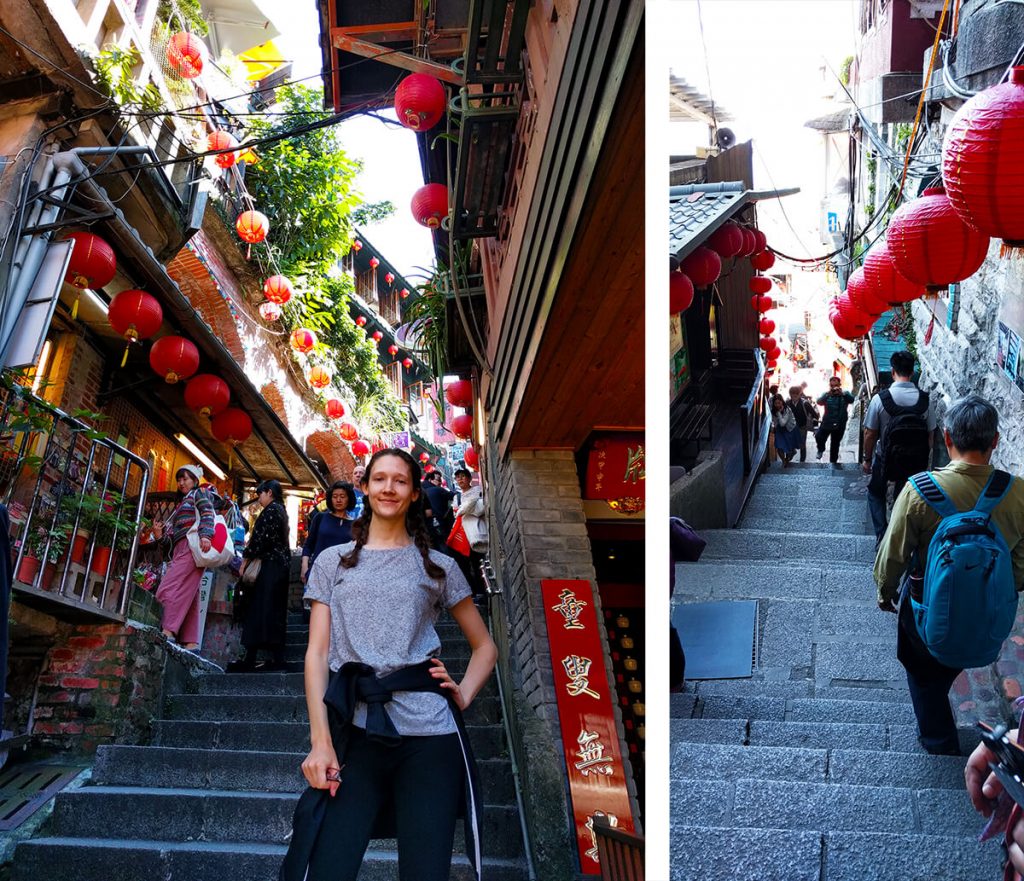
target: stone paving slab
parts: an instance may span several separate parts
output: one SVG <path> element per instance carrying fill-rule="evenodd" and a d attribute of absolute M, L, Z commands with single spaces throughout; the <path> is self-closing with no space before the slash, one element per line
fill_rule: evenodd
<path fill-rule="evenodd" d="M 840 748 L 885 750 L 889 742 L 888 727 L 883 724 L 855 724 L 779 722 L 760 720 L 752 720 L 749 725 L 748 739 L 751 746 L 781 746 L 820 749 L 831 749 Z"/>
<path fill-rule="evenodd" d="M 980 834 L 986 822 L 973 808 L 964 790 L 944 789 L 927 789 L 914 792 L 920 833 L 932 835 L 961 835 L 972 830 Z"/>
<path fill-rule="evenodd" d="M 762 631 L 759 659 L 759 666 L 811 667 L 812 662 L 812 647 L 815 622 L 815 603 L 772 600 L 768 602 L 767 612 Z"/>
<path fill-rule="evenodd" d="M 712 743 L 742 745 L 746 743 L 747 731 L 747 721 L 739 719 L 681 719 L 675 718 L 670 721 L 670 738 L 672 742 L 680 741 L 698 743 Z"/>
<path fill-rule="evenodd" d="M 814 696 L 824 700 L 831 700 L 865 702 L 902 703 L 909 703 L 910 699 L 905 681 L 888 683 L 884 688 L 845 686 L 824 686 L 819 684 L 815 689 Z"/>
<path fill-rule="evenodd" d="M 676 565 L 676 579 L 675 596 L 677 602 L 695 599 L 770 598 L 777 597 L 789 599 L 807 598 L 816 599 L 820 596 L 823 579 L 823 567 L 814 564 L 794 565 L 781 560 L 773 562 L 736 563 L 709 558 L 697 564 L 680 563 Z"/>
<path fill-rule="evenodd" d="M 907 724 L 917 724 L 910 704 L 892 702 L 862 701 L 815 699 L 796 699 L 789 702 L 786 719 L 790 721 L 817 722 L 886 723 Z"/>
<path fill-rule="evenodd" d="M 886 683 L 903 681 L 906 673 L 896 658 L 894 644 L 832 643 L 819 643 L 816 647 L 815 675 L 817 680 L 830 684 L 858 681 Z"/>
<path fill-rule="evenodd" d="M 877 610 L 877 590 L 872 574 L 874 558 L 873 553 L 871 559 L 867 564 L 857 566 L 837 567 L 825 572 L 821 595 L 823 601 L 837 600 L 844 602 L 862 602 L 870 605 Z"/>
<path fill-rule="evenodd" d="M 779 698 L 760 698 L 724 695 L 710 695 L 702 699 L 702 718 L 747 719 L 772 719 L 781 721 L 785 718 L 787 707 L 787 700 Z"/>
<path fill-rule="evenodd" d="M 691 718 L 698 703 L 698 698 L 693 694 L 674 694 L 670 696 L 670 717 L 674 719 L 683 718 Z"/>
<path fill-rule="evenodd" d="M 692 827 L 679 824 L 672 827 L 670 834 L 672 859 L 671 881 L 782 881 L 820 881 L 821 839 L 817 833 Z"/>
<path fill-rule="evenodd" d="M 816 642 L 846 642 L 869 639 L 886 640 L 890 646 L 894 646 L 896 637 L 896 616 L 882 611 L 875 606 L 862 603 L 844 602 L 846 603 L 823 603 L 818 606 L 816 622 Z"/>
<path fill-rule="evenodd" d="M 840 527 L 849 534 L 874 537 L 873 528 L 866 522 L 839 520 L 832 514 L 823 513 L 817 517 L 803 516 L 790 517 L 771 515 L 757 515 L 745 518 L 742 524 L 743 528 L 767 531 L 775 531 L 783 535 L 794 533 L 805 533 L 821 529 L 834 530 Z"/>
<path fill-rule="evenodd" d="M 671 817 L 674 824 L 710 826 L 727 826 L 732 825 L 731 819 L 733 807 L 733 785 L 726 782 L 691 779 L 676 780 L 672 788 L 670 800 Z"/>
<path fill-rule="evenodd" d="M 784 698 L 811 697 L 814 684 L 812 680 L 789 681 L 767 681 L 757 678 L 756 673 L 753 678 L 730 680 L 702 680 L 691 683 L 696 693 L 702 697 L 713 695 L 726 695 L 756 697 L 769 697 Z"/>
<path fill-rule="evenodd" d="M 964 758 L 957 756 L 941 756 L 918 753 L 891 751 L 882 756 L 874 752 L 863 750 L 840 750 L 831 751 L 828 772 L 829 782 L 868 786 L 899 785 L 914 789 L 954 789 L 962 792 L 964 787 Z"/>
<path fill-rule="evenodd" d="M 873 563 L 875 556 L 875 539 L 871 536 L 854 536 L 842 534 L 793 533 L 783 536 L 772 531 L 742 530 L 707 530 L 701 534 L 707 541 L 703 559 L 711 560 L 717 558 L 763 560 L 784 559 L 791 562 L 810 561 L 825 565 L 854 562 Z"/>
<path fill-rule="evenodd" d="M 676 742 L 671 745 L 670 773 L 673 781 L 684 779 L 734 780 L 757 777 L 762 780 L 784 780 L 814 782 L 825 782 L 828 755 L 825 750 L 769 747 L 749 747 L 713 744 L 693 744 L 685 742 Z"/>
<path fill-rule="evenodd" d="M 995 841 L 981 846 L 974 838 L 855 832 L 838 832 L 825 835 L 825 866 L 822 881 L 962 881 L 992 881 L 1001 877 L 1000 849 Z"/>

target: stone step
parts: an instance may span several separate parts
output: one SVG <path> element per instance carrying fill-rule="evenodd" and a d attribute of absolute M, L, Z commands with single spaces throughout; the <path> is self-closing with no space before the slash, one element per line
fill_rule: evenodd
<path fill-rule="evenodd" d="M 681 824 L 673 824 L 670 837 L 672 853 L 686 856 L 672 861 L 671 881 L 705 881 L 722 878 L 751 879 L 766 881 L 905 881 L 909 879 L 948 879 L 952 881 L 984 881 L 1000 877 L 1001 860 L 999 846 L 993 842 L 980 846 L 975 838 L 964 835 L 954 837 L 873 832 L 832 832 L 826 833 L 697 826 Z"/>
<path fill-rule="evenodd" d="M 154 881 L 222 881 L 227 878 L 243 878 L 247 881 L 277 881 L 279 868 L 286 850 L 285 846 L 246 842 L 168 841 L 49 837 L 31 840 L 19 845 L 11 881 L 36 881 L 52 877 L 54 865 L 74 866 L 74 881 Z M 358 881 L 394 881 L 398 876 L 397 853 L 372 849 L 367 851 Z M 489 881 L 526 881 L 526 871 L 522 859 L 485 857 L 483 870 Z M 475 881 L 474 873 L 464 854 L 456 852 L 449 881 Z"/>
<path fill-rule="evenodd" d="M 957 756 L 936 756 L 923 753 L 888 751 L 881 755 L 878 751 L 850 749 L 813 749 L 794 747 L 740 746 L 721 744 L 700 744 L 678 741 L 671 743 L 671 776 L 674 786 L 686 779 L 730 780 L 749 779 L 873 786 L 885 786 L 896 782 L 908 789 L 963 789 L 964 758 Z"/>
<path fill-rule="evenodd" d="M 676 563 L 675 605 L 683 602 L 734 599 L 750 599 L 817 600 L 859 602 L 876 607 L 876 590 L 870 564 L 845 565 L 841 562 L 806 560 L 745 561 L 741 562 L 705 557 L 698 563 Z"/>
<path fill-rule="evenodd" d="M 825 700 L 849 700 L 861 702 L 908 703 L 910 697 L 904 682 L 891 687 L 843 686 L 830 686 L 810 679 L 778 681 L 759 678 L 752 679 L 736 680 L 702 680 L 687 682 L 687 691 L 696 694 L 701 698 L 717 695 L 740 697 L 779 697 L 787 699 L 810 698 Z"/>
<path fill-rule="evenodd" d="M 875 540 L 873 536 L 814 532 L 781 534 L 770 530 L 733 529 L 729 530 L 705 530 L 700 534 L 707 542 L 702 559 L 753 560 L 763 561 L 782 560 L 789 562 L 804 561 L 816 562 L 825 566 L 847 563 L 873 564 L 875 557 Z"/>
<path fill-rule="evenodd" d="M 210 749 L 112 745 L 98 747 L 92 778 L 96 784 L 129 787 L 141 780 L 151 787 L 282 792 L 300 792 L 307 786 L 300 770 L 306 752 L 231 751 Z M 484 804 L 512 805 L 515 796 L 509 759 L 477 760 Z"/>
<path fill-rule="evenodd" d="M 745 718 L 754 720 L 808 722 L 874 723 L 917 724 L 910 703 L 891 701 L 851 700 L 833 700 L 825 698 L 807 698 L 747 697 L 739 695 L 713 695 L 701 697 L 696 715 L 706 718 L 721 718 L 728 719 Z"/>
<path fill-rule="evenodd" d="M 818 510 L 787 511 L 783 510 L 767 513 L 747 513 L 740 524 L 741 528 L 763 531 L 774 531 L 787 534 L 793 533 L 834 532 L 838 526 L 850 535 L 867 535 L 874 536 L 874 530 L 866 510 L 848 519 L 843 517 L 837 518 L 836 511 Z"/>
<path fill-rule="evenodd" d="M 304 697 L 283 695 L 218 695 L 172 694 L 167 697 L 165 718 L 200 721 L 302 722 L 308 722 Z M 487 724 L 500 722 L 500 702 L 497 697 L 485 696 L 476 698 L 464 714 L 467 724 Z"/>
<path fill-rule="evenodd" d="M 103 786 L 90 786 L 71 792 L 61 792 L 55 800 L 50 832 L 56 836 L 68 838 L 90 837 L 98 829 L 116 829 L 121 838 L 128 840 L 157 838 L 166 842 L 211 841 L 286 844 L 292 830 L 292 819 L 299 793 L 283 792 L 234 792 L 209 789 Z M 483 809 L 483 827 L 481 835 L 484 853 L 489 856 L 516 857 L 522 854 L 521 830 L 515 807 L 486 805 Z M 455 852 L 462 851 L 463 834 L 460 821 L 457 825 Z M 235 872 L 231 877 L 246 877 Z"/>

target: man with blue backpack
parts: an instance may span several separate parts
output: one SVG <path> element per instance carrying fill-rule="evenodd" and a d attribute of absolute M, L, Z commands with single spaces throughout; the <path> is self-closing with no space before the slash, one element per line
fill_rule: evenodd
<path fill-rule="evenodd" d="M 1024 585 L 1024 483 L 989 464 L 999 439 L 996 408 L 978 395 L 971 395 L 951 406 L 944 416 L 944 438 L 951 462 L 940 470 L 913 475 L 896 500 L 888 528 L 878 549 L 874 570 L 880 609 L 898 614 L 897 656 L 905 670 L 923 747 L 932 754 L 960 755 L 956 726 L 947 693 L 962 670 L 994 663 L 1016 617 L 1018 592 Z"/>

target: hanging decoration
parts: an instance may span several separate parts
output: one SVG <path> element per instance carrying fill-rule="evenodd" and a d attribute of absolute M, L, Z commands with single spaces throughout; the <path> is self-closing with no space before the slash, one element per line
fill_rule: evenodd
<path fill-rule="evenodd" d="M 291 298 L 294 292 L 292 283 L 289 279 L 282 275 L 273 275 L 266 279 L 263 288 L 264 296 L 271 302 L 280 305 L 286 304 Z"/>
<path fill-rule="evenodd" d="M 744 247 L 744 238 L 742 230 L 737 223 L 726 222 L 711 235 L 707 242 L 709 248 L 719 254 L 722 259 L 726 259 L 737 256 Z"/>
<path fill-rule="evenodd" d="M 717 280 L 721 272 L 721 260 L 718 254 L 709 248 L 700 245 L 680 263 L 680 270 L 687 275 L 695 288 L 703 288 L 709 286 Z"/>
<path fill-rule="evenodd" d="M 371 334 L 371 338 L 377 343 L 381 341 L 383 337 L 383 331 L 377 330 Z"/>
<path fill-rule="evenodd" d="M 112 281 L 116 272 L 116 257 L 112 248 L 100 237 L 88 232 L 72 232 L 64 238 L 75 241 L 64 280 L 80 291 L 87 288 L 96 290 L 104 287 Z M 76 295 L 72 308 L 72 320 L 77 318 L 80 295 Z"/>
<path fill-rule="evenodd" d="M 882 300 L 886 303 L 881 309 L 871 308 L 861 308 L 865 312 L 879 314 L 887 310 L 888 305 L 912 301 L 924 295 L 926 290 L 923 285 L 914 282 L 904 276 L 897 270 L 887 243 L 883 241 L 872 248 L 865 257 L 861 271 L 864 284 L 866 289 L 861 296 L 867 306 L 877 305 L 877 300 Z M 856 295 L 849 298 L 857 306 Z"/>
<path fill-rule="evenodd" d="M 851 274 L 847 282 L 846 294 L 851 304 L 860 312 L 871 315 L 880 315 L 889 308 L 889 303 L 881 292 L 881 282 L 877 281 L 875 285 L 869 284 L 865 277 L 865 267 L 860 267 Z M 924 288 L 919 288 L 922 292 Z"/>
<path fill-rule="evenodd" d="M 359 439 L 358 429 L 352 423 L 344 422 L 339 428 L 339 433 L 342 439 L 351 442 Z"/>
<path fill-rule="evenodd" d="M 463 459 L 467 467 L 473 470 L 478 470 L 479 462 L 479 458 L 477 452 L 473 446 L 467 446 L 464 453 Z"/>
<path fill-rule="evenodd" d="M 762 314 L 773 308 L 774 302 L 771 297 L 756 295 L 751 298 L 751 305 L 754 310 Z"/>
<path fill-rule="evenodd" d="M 759 342 L 759 347 L 767 353 L 771 351 L 777 347 L 777 340 L 773 337 L 767 336 L 769 337 L 762 337 Z"/>
<path fill-rule="evenodd" d="M 411 208 L 414 219 L 422 225 L 435 230 L 440 227 L 443 220 L 447 217 L 449 212 L 448 193 L 446 185 L 431 182 L 415 192 L 411 202 Z"/>
<path fill-rule="evenodd" d="M 870 317 L 856 310 L 845 295 L 838 298 L 833 298 L 828 305 L 829 318 L 838 336 L 847 340 L 854 340 L 864 336 L 869 332 L 873 323 Z"/>
<path fill-rule="evenodd" d="M 694 287 L 692 282 L 686 274 L 678 271 L 670 272 L 669 298 L 670 302 L 670 314 L 677 314 L 683 312 L 691 306 L 694 298 Z"/>
<path fill-rule="evenodd" d="M 200 358 L 198 349 L 191 341 L 181 336 L 170 335 L 162 337 L 154 342 L 149 353 L 149 361 L 153 370 L 170 385 L 191 377 L 198 369 Z"/>
<path fill-rule="evenodd" d="M 775 265 L 775 255 L 769 250 L 763 250 L 756 252 L 750 258 L 750 262 L 753 268 L 761 273 L 769 270 Z"/>
<path fill-rule="evenodd" d="M 392 356 L 398 355 L 399 347 L 394 343 L 388 346 L 388 353 Z"/>
<path fill-rule="evenodd" d="M 776 327 L 776 324 L 773 320 L 764 318 L 759 321 L 759 331 L 764 336 L 768 336 L 773 333 Z"/>
<path fill-rule="evenodd" d="M 422 452 L 419 457 L 420 463 L 425 464 L 430 461 L 430 455 L 426 452 Z"/>
<path fill-rule="evenodd" d="M 385 275 L 385 281 L 388 286 L 392 285 L 395 279 L 394 274 L 389 271 Z"/>
<path fill-rule="evenodd" d="M 353 455 L 359 457 L 367 455 L 370 451 L 370 447 L 364 440 L 358 439 L 351 443 L 351 451 Z"/>
<path fill-rule="evenodd" d="M 972 229 L 957 215 L 942 187 L 926 188 L 920 197 L 900 207 L 891 218 L 887 232 L 887 243 L 895 269 L 909 280 L 925 286 L 929 292 L 934 293 L 945 290 L 949 284 L 963 280 L 974 274 L 985 260 L 989 244 L 989 236 Z"/>
<path fill-rule="evenodd" d="M 351 245 L 351 250 L 358 252 L 362 249 L 363 243 L 358 239 L 354 239 Z"/>
<path fill-rule="evenodd" d="M 436 469 L 433 464 L 427 464 L 424 468 L 424 473 L 429 474 L 433 473 Z"/>
<path fill-rule="evenodd" d="M 367 318 L 363 315 L 358 315 L 355 320 L 356 325 L 362 328 L 366 326 L 367 322 Z"/>
<path fill-rule="evenodd" d="M 230 402 L 230 390 L 226 382 L 213 374 L 200 374 L 195 376 L 186 383 L 184 395 L 186 405 L 201 416 L 209 418 L 222 412 L 227 408 Z"/>
<path fill-rule="evenodd" d="M 307 380 L 312 388 L 319 390 L 327 387 L 332 382 L 332 374 L 329 369 L 321 365 L 315 365 L 307 372 Z"/>
<path fill-rule="evenodd" d="M 948 126 L 942 150 L 942 178 L 953 209 L 964 223 L 987 236 L 1002 239 L 1005 248 L 1024 249 L 1024 200 L 1020 197 L 1024 189 L 1024 67 L 1013 67 L 1009 82 L 997 84 L 977 94 L 962 105 Z"/>
<path fill-rule="evenodd" d="M 263 302 L 258 308 L 261 317 L 267 321 L 275 321 L 281 318 L 282 312 L 282 307 L 273 302 Z"/>
<path fill-rule="evenodd" d="M 371 269 L 376 270 L 378 267 L 380 262 L 378 258 L 374 256 L 370 260 L 369 262 Z"/>
<path fill-rule="evenodd" d="M 236 221 L 236 230 L 240 238 L 247 243 L 247 259 L 251 258 L 251 246 L 264 241 L 269 231 L 269 220 L 264 214 L 254 210 L 249 210 L 240 213 Z"/>
<path fill-rule="evenodd" d="M 743 242 L 741 250 L 737 253 L 736 257 L 749 257 L 754 253 L 757 245 L 757 239 L 753 230 L 748 227 L 741 227 L 741 231 L 743 236 Z"/>
<path fill-rule="evenodd" d="M 215 438 L 224 443 L 237 444 L 244 443 L 251 435 L 253 428 L 252 420 L 246 412 L 236 407 L 232 407 L 224 410 L 213 418 L 211 425 L 211 430 Z"/>
<path fill-rule="evenodd" d="M 782 356 L 782 349 L 777 345 L 767 353 L 767 357 L 769 360 L 777 363 L 778 359 Z"/>
<path fill-rule="evenodd" d="M 472 435 L 472 415 L 467 413 L 454 417 L 451 421 L 451 430 L 454 435 L 461 439 L 469 439 Z"/>
<path fill-rule="evenodd" d="M 748 285 L 749 290 L 755 294 L 767 294 L 772 290 L 773 284 L 772 279 L 765 276 L 754 276 L 749 280 Z"/>
<path fill-rule="evenodd" d="M 403 299 L 407 299 L 410 294 L 409 290 L 407 288 L 403 288 L 400 292 L 400 297 Z"/>
<path fill-rule="evenodd" d="M 113 297 L 108 308 L 108 320 L 113 329 L 126 340 L 126 345 L 120 366 L 125 367 L 130 343 L 150 337 L 158 332 L 163 321 L 163 313 L 159 302 L 151 295 L 140 290 L 124 290 Z"/>
<path fill-rule="evenodd" d="M 344 417 L 346 411 L 342 401 L 335 398 L 326 400 L 325 411 L 328 418 L 333 419 L 339 419 Z"/>
<path fill-rule="evenodd" d="M 214 156 L 215 165 L 223 169 L 228 169 L 236 163 L 236 150 L 239 142 L 229 133 L 223 130 L 217 130 L 207 136 L 206 146 L 207 151 L 233 151 L 231 152 L 221 152 Z"/>
<path fill-rule="evenodd" d="M 169 65 L 176 73 L 184 79 L 194 79 L 202 72 L 205 60 L 206 48 L 202 41 L 192 34 L 187 32 L 179 32 L 172 35 L 169 40 L 166 51 L 166 57 Z"/>
<path fill-rule="evenodd" d="M 402 364 L 404 368 L 409 369 L 413 367 L 413 360 L 407 357 L 402 360 Z"/>
<path fill-rule="evenodd" d="M 473 398 L 473 388 L 471 380 L 460 379 L 450 383 L 445 387 L 444 394 L 445 398 L 452 406 L 466 409 L 472 406 Z"/>
<path fill-rule="evenodd" d="M 764 251 L 767 247 L 766 235 L 760 229 L 754 228 L 751 231 L 754 238 L 754 245 L 752 253 L 755 255 Z"/>
<path fill-rule="evenodd" d="M 290 338 L 290 344 L 293 349 L 302 354 L 306 354 L 312 350 L 317 344 L 318 340 L 314 331 L 306 328 L 298 328 L 291 333 Z"/>
<path fill-rule="evenodd" d="M 434 127 L 441 119 L 445 111 L 447 100 L 446 91 L 439 79 L 424 73 L 413 73 L 401 81 L 395 92 L 395 112 L 399 121 L 403 126 L 418 132 L 425 132 Z"/>

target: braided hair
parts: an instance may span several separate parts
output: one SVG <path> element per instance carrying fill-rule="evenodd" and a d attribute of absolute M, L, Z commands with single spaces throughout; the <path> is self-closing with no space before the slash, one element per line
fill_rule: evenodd
<path fill-rule="evenodd" d="M 428 576 L 434 579 L 443 579 L 446 574 L 444 569 L 430 558 L 431 543 L 423 513 L 421 489 L 421 472 L 419 464 L 404 450 L 390 448 L 377 451 L 371 458 L 366 468 L 362 483 L 365 491 L 375 464 L 380 457 L 391 456 L 401 459 L 409 468 L 413 491 L 418 497 L 412 501 L 406 513 L 405 522 L 406 529 L 421 554 L 425 570 Z M 355 545 L 352 551 L 340 558 L 340 563 L 343 568 L 351 568 L 357 565 L 361 550 L 369 536 L 369 528 L 373 514 L 371 506 L 367 498 L 360 516 L 352 523 L 352 533 Z"/>

